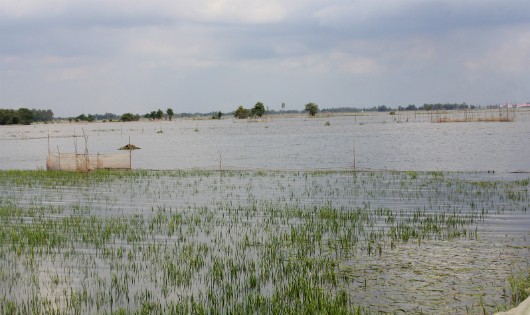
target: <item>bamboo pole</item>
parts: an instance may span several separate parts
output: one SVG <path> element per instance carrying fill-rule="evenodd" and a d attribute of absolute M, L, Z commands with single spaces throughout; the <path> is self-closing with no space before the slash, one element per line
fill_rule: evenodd
<path fill-rule="evenodd" d="M 353 140 L 353 167 L 355 173 L 356 171 L 356 163 L 355 148 L 355 140 Z"/>
<path fill-rule="evenodd" d="M 219 170 L 222 175 L 222 157 L 220 149 L 218 152 L 219 156 Z"/>
<path fill-rule="evenodd" d="M 131 144 L 130 135 L 129 137 L 129 169 L 132 169 L 132 155 L 131 151 L 132 152 Z"/>

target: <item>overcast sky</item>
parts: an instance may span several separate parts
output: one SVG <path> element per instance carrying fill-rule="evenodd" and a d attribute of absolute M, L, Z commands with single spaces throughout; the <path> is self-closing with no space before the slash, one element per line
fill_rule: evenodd
<path fill-rule="evenodd" d="M 316 102 L 320 108 L 390 106 L 439 102 L 463 102 L 480 105 L 530 101 L 530 3 L 525 0 L 218 0 L 1 0 L 0 5 L 0 108 L 24 107 L 53 110 L 56 116 L 76 116 L 82 113 L 144 113 L 170 107 L 177 113 L 190 112 L 232 111 L 238 106 L 251 107 L 260 100 L 269 108 L 279 110 L 284 102 L 287 109 L 303 109 L 305 103 Z"/>

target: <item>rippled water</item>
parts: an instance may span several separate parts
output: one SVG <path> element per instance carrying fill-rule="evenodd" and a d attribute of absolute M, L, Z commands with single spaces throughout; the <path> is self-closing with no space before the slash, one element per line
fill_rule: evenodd
<path fill-rule="evenodd" d="M 45 168 L 49 133 L 51 151 L 74 152 L 75 146 L 73 135 L 79 136 L 85 133 L 88 137 L 88 148 L 90 153 L 109 153 L 130 142 L 143 149 L 133 152 L 133 168 L 166 170 L 199 168 L 206 169 L 274 169 L 287 170 L 318 169 L 339 169 L 352 168 L 355 151 L 356 167 L 362 169 L 482 171 L 511 172 L 530 171 L 528 160 L 530 153 L 530 111 L 518 111 L 516 122 L 431 123 L 428 116 L 409 113 L 392 116 L 384 113 L 328 117 L 322 115 L 318 118 L 298 117 L 291 118 L 271 116 L 265 121 L 248 122 L 229 118 L 218 120 L 203 120 L 177 119 L 173 121 L 124 123 L 60 124 L 21 126 L 0 126 L 0 169 L 36 169 Z M 76 138 L 79 151 L 84 150 L 84 139 Z"/>
<path fill-rule="evenodd" d="M 440 314 L 490 313 L 508 303 L 507 278 L 530 264 L 528 175 L 518 174 L 416 172 L 294 172 L 235 171 L 222 173 L 205 171 L 139 171 L 129 172 L 80 174 L 39 172 L 4 172 L 0 178 L 0 220 L 4 233 L 0 233 L 0 265 L 5 286 L 0 286 L 0 301 L 21 307 L 28 305 L 46 305 L 65 312 L 102 313 L 120 308 L 134 312 L 147 302 L 164 307 L 195 300 L 226 314 L 236 302 L 258 295 L 265 299 L 278 291 L 286 301 L 287 286 L 301 279 L 313 279 L 323 291 L 336 293 L 343 289 L 354 303 L 375 313 Z M 193 266 L 189 283 L 171 282 L 179 275 L 188 271 Z M 248 288 L 247 283 L 254 273 L 260 279 L 258 288 Z M 215 304 L 230 291 L 235 291 L 225 306 Z M 215 278 L 215 262 L 220 262 L 224 279 Z M 233 262 L 244 267 L 230 277 Z M 190 260 L 198 257 L 203 262 L 196 267 Z M 76 306 L 72 299 L 86 301 Z M 326 269 L 317 268 L 323 262 Z"/>
<path fill-rule="evenodd" d="M 527 267 L 529 262 L 528 174 L 507 174 L 513 172 L 530 172 L 530 111 L 521 111 L 512 123 L 431 123 L 428 115 L 402 114 L 390 117 L 389 113 L 312 118 L 302 117 L 274 117 L 261 121 L 177 119 L 173 121 L 124 123 L 60 124 L 21 126 L 0 126 L 0 169 L 44 169 L 48 150 L 65 152 L 84 151 L 83 133 L 87 136 L 89 153 L 111 153 L 130 142 L 142 148 L 133 152 L 133 168 L 162 170 L 191 169 L 343 170 L 353 168 L 354 152 L 357 168 L 370 170 L 467 171 L 447 174 L 374 172 L 361 173 L 354 177 L 349 173 L 262 172 L 188 173 L 141 172 L 100 182 L 91 180 L 61 184 L 48 179 L 20 183 L 17 174 L 0 177 L 0 204 L 8 209 L 14 204 L 26 212 L 5 214 L 5 226 L 20 233 L 18 222 L 29 223 L 28 231 L 38 232 L 43 219 L 56 229 L 57 236 L 70 235 L 54 222 L 85 218 L 84 225 L 134 224 L 143 238 L 139 241 L 120 234 L 104 245 L 92 239 L 67 243 L 71 252 L 37 243 L 35 249 L 45 248 L 40 261 L 8 244 L 2 248 L 7 258 L 0 261 L 3 269 L 18 272 L 3 274 L 12 286 L 1 294 L 13 303 L 45 302 L 50 298 L 54 307 L 63 308 L 70 295 L 63 292 L 86 292 L 97 301 L 100 292 L 113 288 L 113 267 L 126 262 L 114 259 L 114 253 L 124 248 L 134 262 L 149 262 L 131 278 L 123 270 L 115 273 L 130 286 L 126 301 L 123 295 L 109 291 L 117 305 L 133 309 L 142 303 L 144 290 L 151 290 L 153 302 L 178 300 L 191 289 L 177 284 L 170 292 L 158 291 L 170 262 L 180 259 L 174 250 L 185 251 L 185 245 L 207 245 L 212 251 L 203 257 L 206 262 L 192 279 L 195 294 L 216 279 L 209 279 L 215 254 L 243 242 L 243 232 L 253 235 L 257 242 L 272 242 L 279 234 L 290 240 L 297 227 L 313 236 L 318 231 L 310 218 L 318 208 L 330 206 L 345 212 L 363 210 L 370 219 L 359 232 L 357 245 L 336 251 L 350 221 L 345 221 L 337 235 L 329 231 L 310 259 L 332 259 L 342 287 L 355 302 L 374 311 L 401 311 L 407 313 L 459 313 L 480 311 L 482 302 L 490 312 L 507 302 L 504 290 L 508 276 Z M 389 233 L 402 223 L 420 231 L 432 214 L 453 215 L 464 222 L 455 229 L 462 235 L 431 234 L 395 245 Z M 169 222 L 152 231 L 159 217 L 167 219 L 178 213 L 188 220 L 181 222 L 181 239 L 168 238 Z M 139 253 L 150 250 L 149 243 L 165 253 L 166 260 L 162 266 L 155 256 L 141 259 Z M 233 259 L 253 259 L 258 266 L 266 252 L 258 246 L 247 256 L 225 256 Z M 372 246 L 382 246 L 382 253 L 369 250 L 372 235 L 385 234 L 384 239 L 376 239 Z M 275 287 L 268 282 L 259 289 L 264 296 L 269 296 Z M 296 253 L 285 249 L 277 252 L 287 261 Z M 108 311 L 114 306 L 103 295 L 101 308 Z M 297 207 L 313 214 L 300 218 Z M 378 210 L 390 209 L 393 219 Z M 94 304 L 87 304 L 83 310 L 94 311 Z M 263 225 L 270 226 L 264 235 Z M 421 224 L 412 220 L 419 217 Z"/>

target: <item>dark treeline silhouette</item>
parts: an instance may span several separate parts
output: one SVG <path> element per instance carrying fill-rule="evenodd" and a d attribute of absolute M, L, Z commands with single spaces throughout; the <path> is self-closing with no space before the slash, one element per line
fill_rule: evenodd
<path fill-rule="evenodd" d="M 456 103 L 447 103 L 425 104 L 422 106 L 417 109 L 419 110 L 461 110 L 470 109 L 474 109 L 477 107 L 474 105 L 467 105 L 465 102 L 460 104 Z M 399 107 L 399 110 L 416 110 L 414 105 L 410 105 L 405 108 Z"/>
<path fill-rule="evenodd" d="M 457 110 L 474 109 L 478 107 L 474 105 L 469 105 L 465 103 L 445 103 L 425 104 L 418 106 L 411 104 L 405 107 L 403 106 L 399 106 L 396 108 L 384 105 L 376 106 L 369 108 L 364 108 L 362 109 L 358 108 L 342 107 L 336 108 L 322 109 L 321 112 L 335 113 L 348 112 L 359 112 L 363 111 L 382 112 L 394 111 L 397 110 L 402 111 L 431 110 Z"/>
<path fill-rule="evenodd" d="M 343 113 L 356 112 L 360 112 L 364 110 L 359 108 L 343 107 L 339 107 L 337 108 L 327 108 L 320 110 L 320 112 L 327 113 Z"/>
<path fill-rule="evenodd" d="M 370 108 L 361 108 L 345 107 L 325 108 L 318 111 L 324 113 L 344 113 L 373 112 L 411 111 L 422 110 L 461 110 L 474 109 L 479 106 L 469 105 L 464 102 L 462 103 L 439 103 L 425 104 L 418 106 L 411 104 L 404 106 L 393 107 L 385 105 L 374 106 Z M 27 125 L 36 122 L 51 122 L 54 118 L 54 114 L 51 109 L 46 110 L 19 108 L 18 110 L 12 109 L 0 109 L 0 125 L 23 124 Z M 174 114 L 172 109 L 168 108 L 166 113 L 159 109 L 143 115 L 143 117 L 153 120 L 164 119 L 169 119 L 170 121 L 173 116 L 178 117 L 186 117 L 209 116 L 215 119 L 218 119 L 225 115 L 233 116 L 237 111 L 224 114 L 218 111 L 206 113 L 184 113 Z M 66 118 L 70 121 L 85 121 L 89 122 L 96 121 L 135 121 L 140 119 L 141 115 L 130 113 L 126 113 L 120 116 L 112 113 L 106 113 L 104 114 L 82 114 L 76 117 Z M 304 113 L 305 109 L 296 110 L 292 109 L 270 110 L 260 105 L 259 112 L 254 114 L 257 116 L 263 115 L 294 114 L 299 114 Z M 251 110 L 249 108 L 249 116 Z"/>
<path fill-rule="evenodd" d="M 19 124 L 28 125 L 34 122 L 48 122 L 53 120 L 54 113 L 50 109 L 46 110 L 31 109 L 25 108 L 19 108 L 18 110 L 10 109 L 0 109 L 0 125 L 6 125 Z"/>

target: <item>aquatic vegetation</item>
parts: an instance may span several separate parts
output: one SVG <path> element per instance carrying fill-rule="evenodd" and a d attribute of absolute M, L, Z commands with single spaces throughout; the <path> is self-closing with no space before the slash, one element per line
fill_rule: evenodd
<path fill-rule="evenodd" d="M 510 302 L 509 306 L 516 306 L 527 298 L 530 294 L 530 268 L 525 272 L 527 273 L 521 272 L 516 274 L 512 274 L 508 279 L 510 292 L 509 300 Z"/>
<path fill-rule="evenodd" d="M 83 174 L 64 172 L 25 171 L 0 171 L 0 283 L 0 314 L 27 313 L 51 314 L 90 313 L 124 314 L 135 313 L 338 313 L 365 314 L 381 312 L 430 313 L 434 312 L 465 313 L 490 312 L 520 300 L 528 286 L 527 278 L 513 276 L 514 271 L 526 270 L 530 260 L 528 207 L 530 203 L 528 178 L 517 175 L 500 177 L 488 173 L 300 171 L 152 171 L 100 171 Z"/>

